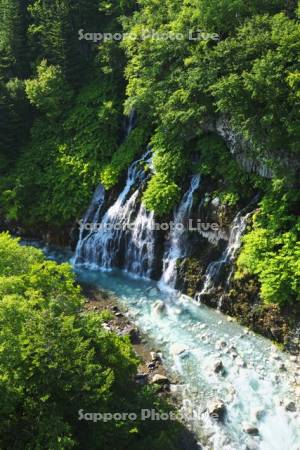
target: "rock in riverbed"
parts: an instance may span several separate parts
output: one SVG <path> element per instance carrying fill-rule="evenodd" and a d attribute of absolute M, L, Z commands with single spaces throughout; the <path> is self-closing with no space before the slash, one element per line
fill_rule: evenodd
<path fill-rule="evenodd" d="M 218 374 L 224 372 L 224 366 L 221 360 L 216 360 L 213 364 L 213 371 Z"/>
<path fill-rule="evenodd" d="M 216 399 L 209 402 L 207 406 L 207 409 L 210 416 L 211 417 L 219 421 L 222 421 L 224 418 L 226 412 L 226 408 L 224 403 L 220 400 Z"/>
<path fill-rule="evenodd" d="M 135 379 L 136 383 L 142 385 L 146 385 L 148 382 L 148 375 L 145 373 L 138 373 L 135 377 Z"/>
<path fill-rule="evenodd" d="M 296 406 L 295 402 L 291 401 L 288 401 L 285 406 L 286 411 L 291 412 L 296 412 Z"/>
<path fill-rule="evenodd" d="M 160 374 L 155 374 L 152 379 L 152 383 L 159 384 L 168 384 L 170 383 L 169 379 L 165 376 Z"/>
<path fill-rule="evenodd" d="M 247 365 L 245 361 L 239 356 L 238 355 L 235 359 L 236 364 L 240 367 L 243 368 L 247 367 Z"/>
<path fill-rule="evenodd" d="M 166 311 L 166 307 L 164 303 L 160 300 L 159 300 L 154 303 L 152 308 L 155 313 L 160 315 L 165 313 Z"/>
<path fill-rule="evenodd" d="M 244 424 L 243 428 L 244 432 L 250 435 L 255 436 L 259 435 L 259 432 L 258 428 L 250 424 Z"/>
<path fill-rule="evenodd" d="M 219 341 L 218 340 L 215 346 L 215 349 L 218 350 L 223 350 L 227 345 L 226 341 L 222 340 Z"/>
<path fill-rule="evenodd" d="M 129 336 L 130 340 L 131 343 L 135 345 L 139 344 L 141 341 L 141 337 L 139 331 L 134 327 L 130 325 L 128 326 L 126 326 L 122 334 L 125 335 Z"/>

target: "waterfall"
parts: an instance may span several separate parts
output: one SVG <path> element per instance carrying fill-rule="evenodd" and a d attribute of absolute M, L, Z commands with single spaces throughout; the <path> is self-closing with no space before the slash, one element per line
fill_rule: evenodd
<path fill-rule="evenodd" d="M 107 211 L 100 222 L 94 222 L 93 231 L 84 238 L 79 240 L 76 251 L 75 264 L 98 268 L 105 270 L 110 270 L 114 267 L 119 267 L 140 276 L 149 277 L 151 272 L 154 255 L 154 218 L 153 213 L 146 211 L 143 205 L 140 205 L 136 219 L 134 216 L 137 210 L 142 187 L 148 176 L 144 169 L 144 165 L 149 165 L 151 160 L 149 149 L 140 159 L 136 161 L 129 167 L 125 186 L 115 202 Z M 99 215 L 95 214 L 95 219 L 99 219 Z M 131 193 L 135 185 L 138 187 Z"/>
<path fill-rule="evenodd" d="M 252 212 L 243 215 L 243 211 L 240 211 L 236 216 L 233 221 L 231 228 L 228 244 L 222 255 L 220 259 L 209 264 L 206 271 L 204 284 L 201 292 L 196 295 L 196 300 L 201 301 L 202 295 L 210 292 L 220 282 L 220 278 L 223 268 L 227 266 L 233 262 L 239 249 L 241 245 L 241 238 L 246 229 L 248 218 L 252 213 Z M 232 275 L 233 267 L 227 278 L 225 285 L 228 286 Z"/>
<path fill-rule="evenodd" d="M 154 217 L 154 213 L 146 210 L 143 204 L 141 204 L 134 224 L 132 233 L 128 244 L 126 253 L 125 270 L 130 273 L 137 274 L 145 278 L 151 278 L 151 272 L 153 267 L 155 246 L 154 233 L 155 226 Z"/>
<path fill-rule="evenodd" d="M 105 192 L 104 187 L 100 184 L 96 190 L 92 199 L 91 203 L 84 216 L 80 224 L 80 231 L 79 238 L 75 253 L 74 262 L 77 265 L 83 257 L 84 259 L 84 247 L 85 241 L 89 239 L 93 232 L 92 229 L 85 237 L 85 233 L 89 230 L 86 229 L 89 223 L 93 224 L 99 222 L 100 215 L 104 201 L 105 197 Z"/>
<path fill-rule="evenodd" d="M 186 233 L 184 227 L 184 220 L 188 218 L 193 204 L 193 194 L 198 189 L 200 182 L 200 175 L 194 175 L 192 178 L 189 190 L 184 195 L 178 208 L 174 213 L 174 227 L 170 234 L 170 238 L 167 246 L 163 260 L 163 273 L 159 283 L 160 287 L 164 288 L 168 287 L 175 290 L 177 277 L 177 259 L 185 257 L 186 247 Z"/>
<path fill-rule="evenodd" d="M 132 108 L 128 117 L 127 120 L 126 133 L 127 138 L 131 132 L 134 128 L 136 124 L 136 110 L 133 108 Z"/>

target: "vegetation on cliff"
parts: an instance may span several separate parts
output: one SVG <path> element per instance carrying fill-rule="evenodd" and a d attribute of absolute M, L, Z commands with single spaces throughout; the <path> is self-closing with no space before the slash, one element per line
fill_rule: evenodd
<path fill-rule="evenodd" d="M 205 176 L 222 180 L 218 194 L 224 204 L 235 205 L 259 191 L 261 195 L 260 209 L 255 216 L 253 228 L 247 236 L 238 264 L 238 277 L 251 273 L 257 276 L 261 286 L 261 296 L 266 302 L 289 303 L 299 300 L 299 273 L 296 265 L 299 248 L 299 225 L 296 215 L 297 172 L 299 168 L 300 114 L 300 39 L 299 4 L 282 0 L 252 1 L 162 0 L 116 1 L 104 0 L 54 0 L 2 0 L 0 4 L 2 27 L 0 38 L 0 175 L 1 208 L 3 216 L 26 226 L 57 227 L 68 225 L 81 215 L 88 203 L 92 192 L 100 181 L 109 189 L 116 185 L 132 160 L 150 144 L 154 154 L 153 163 L 155 171 L 144 193 L 146 207 L 155 211 L 158 216 L 168 214 L 182 195 L 182 180 L 191 173 L 200 172 Z M 217 134 L 216 122 L 220 117 L 226 119 L 232 133 L 248 144 L 252 161 L 261 161 L 274 172 L 273 180 L 264 180 L 256 173 L 244 172 Z M 128 115 L 132 108 L 136 109 L 138 119 L 135 130 L 127 138 L 124 131 L 124 112 Z M 127 37 L 94 42 L 93 33 L 127 33 Z"/>

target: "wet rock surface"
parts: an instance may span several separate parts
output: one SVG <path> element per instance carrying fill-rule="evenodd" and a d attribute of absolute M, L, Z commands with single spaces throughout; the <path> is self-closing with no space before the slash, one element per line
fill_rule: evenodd
<path fill-rule="evenodd" d="M 140 385 L 151 384 L 157 384 L 166 388 L 162 390 L 166 393 L 169 391 L 168 386 L 171 380 L 164 367 L 162 361 L 160 351 L 155 351 L 149 347 L 138 329 L 127 319 L 125 311 L 122 311 L 115 298 L 106 292 L 86 285 L 82 285 L 84 295 L 86 296 L 86 300 L 84 309 L 95 313 L 105 311 L 109 311 L 112 315 L 112 319 L 104 322 L 103 327 L 107 332 L 114 332 L 120 336 L 128 336 L 135 352 L 140 360 L 140 364 L 138 368 L 138 373 L 135 377 L 135 381 Z M 166 306 L 161 302 L 157 302 L 156 309 L 158 313 L 162 313 Z M 178 345 L 177 349 L 173 349 L 181 353 L 186 350 Z M 177 381 L 173 379 L 173 383 Z"/>
<path fill-rule="evenodd" d="M 296 330 L 299 326 L 300 320 L 300 308 L 289 309 L 282 309 L 277 305 L 266 305 L 262 303 L 259 297 L 259 286 L 256 279 L 252 277 L 246 277 L 239 281 L 232 280 L 230 286 L 225 290 L 221 286 L 212 288 L 209 292 L 201 295 L 201 303 L 212 308 L 218 309 L 225 314 L 229 315 L 231 319 L 236 318 L 239 323 L 248 327 L 255 332 L 262 335 L 273 341 L 283 345 L 284 349 L 290 352 L 295 356 L 300 354 L 300 345 L 299 332 L 297 336 Z"/>
<path fill-rule="evenodd" d="M 208 403 L 207 408 L 209 416 L 216 420 L 221 421 L 223 421 L 226 413 L 226 407 L 223 401 L 216 399 L 214 400 L 212 400 Z"/>

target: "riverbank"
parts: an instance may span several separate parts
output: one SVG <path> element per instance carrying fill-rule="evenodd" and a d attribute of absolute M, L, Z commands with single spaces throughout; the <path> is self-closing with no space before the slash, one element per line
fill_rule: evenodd
<path fill-rule="evenodd" d="M 98 288 L 81 283 L 82 290 L 86 300 L 84 309 L 88 312 L 99 313 L 107 310 L 111 315 L 111 319 L 106 321 L 104 324 L 105 329 L 115 333 L 120 336 L 128 336 L 136 354 L 140 358 L 140 363 L 136 381 L 140 384 L 155 384 L 160 387 L 159 394 L 170 394 L 172 388 L 170 386 L 171 384 L 175 385 L 178 381 L 175 377 L 168 373 L 162 363 L 161 354 L 158 348 L 152 348 L 146 337 L 142 335 L 136 326 L 128 319 L 126 309 L 120 305 L 118 299 L 111 294 Z"/>
<path fill-rule="evenodd" d="M 182 391 L 178 377 L 164 366 L 160 349 L 151 345 L 150 341 L 140 331 L 128 317 L 126 309 L 120 303 L 117 298 L 110 293 L 94 286 L 89 285 L 85 283 L 80 283 L 85 300 L 84 310 L 95 314 L 103 312 L 109 312 L 112 316 L 104 322 L 103 326 L 107 331 L 115 333 L 120 336 L 128 336 L 134 351 L 140 361 L 135 379 L 136 383 L 142 386 L 151 385 L 158 397 L 163 399 L 173 408 L 178 411 L 182 406 L 184 399 L 182 396 Z M 202 447 L 195 434 L 192 432 L 190 424 L 185 420 L 183 415 L 180 414 L 181 421 L 186 429 L 182 436 L 182 450 L 201 450 Z"/>

